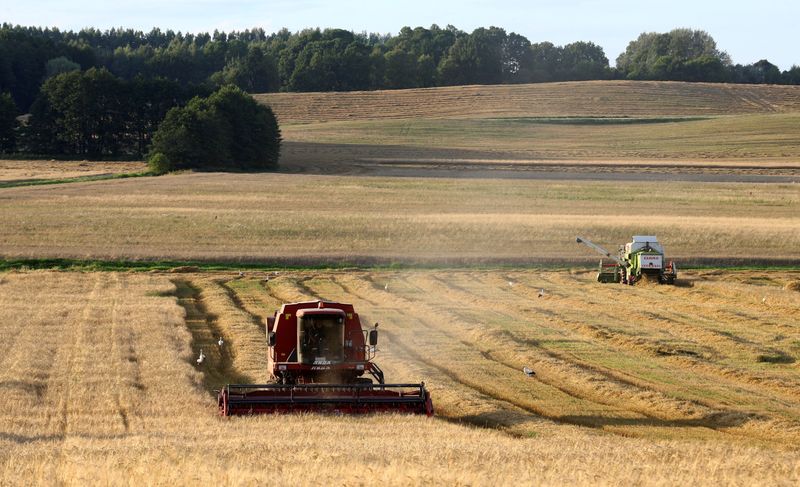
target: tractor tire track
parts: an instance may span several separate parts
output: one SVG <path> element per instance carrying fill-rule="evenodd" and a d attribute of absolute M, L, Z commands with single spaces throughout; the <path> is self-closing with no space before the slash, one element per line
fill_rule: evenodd
<path fill-rule="evenodd" d="M 785 378 L 774 377 L 764 374 L 759 375 L 737 368 L 716 364 L 710 361 L 711 356 L 689 350 L 676 349 L 642 338 L 616 332 L 605 327 L 587 324 L 575 319 L 564 318 L 562 313 L 559 323 L 587 338 L 614 345 L 622 349 L 636 352 L 653 357 L 660 357 L 685 370 L 703 374 L 710 378 L 721 378 L 732 381 L 732 385 L 745 388 L 754 393 L 771 398 L 773 392 L 793 401 L 800 399 L 800 382 Z M 669 315 L 662 316 L 652 312 L 643 312 L 633 309 L 624 313 L 638 324 L 652 329 L 677 333 L 677 337 L 682 338 L 687 335 L 696 340 L 697 347 L 713 347 L 712 340 L 719 341 L 719 334 L 670 319 Z M 760 347 L 751 348 L 741 341 L 726 336 L 736 349 L 751 355 L 757 353 L 766 354 L 776 351 Z M 520 283 L 512 292 L 528 300 L 532 300 L 536 289 Z M 589 309 L 588 313 L 595 317 L 605 316 L 609 320 L 616 320 L 601 309 Z M 652 322 L 654 316 L 658 316 L 660 326 L 654 326 Z M 789 404 L 783 402 L 782 407 L 797 407 L 797 403 Z M 716 352 L 722 355 L 725 351 L 714 348 Z M 588 308 L 596 308 L 601 305 L 590 304 Z"/>
<path fill-rule="evenodd" d="M 220 280 L 216 282 L 225 290 L 228 297 L 236 308 L 242 311 L 242 313 L 248 316 L 253 326 L 257 328 L 262 335 L 266 336 L 266 325 L 264 317 L 254 311 L 251 306 L 248 306 L 245 302 L 245 298 L 241 296 L 233 289 L 229 285 L 230 280 Z M 251 299 L 248 296 L 247 299 Z"/>
<path fill-rule="evenodd" d="M 610 371 L 603 369 L 585 368 L 580 363 L 568 360 L 558 355 L 534 345 L 533 347 L 529 348 L 535 348 L 537 353 L 541 354 L 544 359 L 557 362 L 563 362 L 563 365 L 576 369 L 601 375 L 601 380 L 613 382 L 623 387 L 639 389 L 641 386 L 624 379 L 616 377 Z M 515 335 L 505 330 L 493 330 L 485 327 L 478 331 L 479 336 L 487 338 L 501 349 L 511 349 L 519 347 L 520 343 Z M 430 288 L 422 287 L 409 281 L 409 285 L 416 285 L 426 295 L 444 296 L 441 292 Z M 468 296 L 470 302 L 480 304 L 486 309 L 492 309 L 496 308 L 496 303 L 483 303 L 475 296 Z M 448 311 L 434 311 L 438 314 L 446 313 L 454 317 L 456 322 L 465 323 L 465 331 L 472 327 Z M 522 363 L 505 363 L 511 368 L 522 368 Z M 604 404 L 612 405 L 617 402 L 603 397 Z M 456 303 L 465 303 L 464 299 L 446 298 Z M 643 411 L 635 410 L 642 414 L 654 414 L 649 409 Z M 572 391 L 576 396 L 586 398 L 580 391 Z M 473 346 L 480 346 L 473 340 L 468 342 Z M 681 404 L 681 409 L 685 408 L 687 404 Z M 553 385 L 558 388 L 564 386 L 558 385 Z M 646 392 L 652 392 L 649 388 Z"/>
<path fill-rule="evenodd" d="M 463 421 L 480 426 L 508 428 L 522 421 L 526 422 L 548 420 L 558 423 L 597 428 L 598 426 L 576 416 L 572 421 L 564 421 L 553 411 L 522 401 L 516 396 L 504 393 L 498 389 L 487 387 L 481 382 L 458 373 L 451 368 L 442 365 L 422 354 L 415 348 L 408 345 L 406 340 L 399 339 L 394 333 L 385 331 L 381 332 L 390 339 L 394 355 L 398 355 L 406 359 L 411 358 L 415 364 L 422 364 L 428 370 L 438 372 L 448 383 L 448 391 L 454 385 L 460 390 L 470 391 L 482 402 L 502 410 L 492 420 L 485 414 L 465 417 L 457 411 L 451 412 L 451 419 Z M 336 276 L 330 276 L 330 280 L 335 281 L 342 290 L 344 299 L 354 296 L 374 304 L 370 306 L 378 307 L 378 301 L 371 299 L 342 282 Z M 308 286 L 306 290 L 318 299 L 327 299 Z M 508 369 L 509 374 L 517 375 L 520 371 L 501 364 Z M 375 316 L 375 310 L 368 309 L 362 316 Z M 446 333 L 442 335 L 449 341 L 458 341 Z M 474 350 L 469 343 L 461 343 L 470 349 Z M 399 315 L 401 308 L 394 308 Z M 428 372 L 428 376 L 435 375 Z M 511 418 L 506 417 L 511 414 Z M 532 413 L 535 417 L 531 418 Z"/>
<path fill-rule="evenodd" d="M 644 414 L 640 411 L 629 408 L 620 408 L 616 401 L 607 402 L 607 398 L 599 397 L 590 397 L 571 388 L 563 386 L 556 380 L 545 380 L 538 373 L 536 379 L 542 386 L 550 388 L 552 394 L 568 396 L 587 404 L 577 409 L 582 410 L 605 411 L 603 419 L 608 420 L 608 429 L 623 434 L 633 434 L 628 427 L 622 432 L 612 424 L 618 423 L 629 426 L 662 426 L 671 428 L 685 426 L 705 428 L 709 430 L 718 429 L 719 425 L 712 424 L 714 417 L 710 414 L 687 419 L 661 418 L 653 414 Z M 470 387 L 513 404 L 518 407 L 555 421 L 577 425 L 596 427 L 604 422 L 597 416 L 565 415 L 560 411 L 546 410 L 533 406 L 527 401 L 520 401 L 520 396 L 509 393 L 501 389 L 489 388 L 483 383 L 459 376 L 455 371 L 438 365 L 448 371 L 449 376 Z M 438 333 L 443 333 L 450 341 L 462 343 L 471 350 L 475 350 L 485 359 L 495 360 L 498 365 L 506 368 L 516 375 L 520 373 L 517 364 L 510 363 L 505 359 L 498 361 L 490 351 L 479 345 L 480 339 L 470 341 L 455 337 L 432 323 L 429 318 L 424 321 L 431 328 L 435 328 Z M 368 276 L 365 280 L 364 292 L 381 292 Z M 436 313 L 443 321 L 454 322 L 445 313 L 437 311 Z M 634 416 L 625 418 L 613 417 L 623 411 Z M 420 303 L 406 303 L 405 307 L 413 306 L 416 310 L 420 308 Z M 398 303 L 406 302 L 403 298 L 395 297 Z"/>
<path fill-rule="evenodd" d="M 234 353 L 231 347 L 218 347 L 215 337 L 222 337 L 225 342 L 231 344 L 235 343 L 238 337 L 234 337 L 220 326 L 218 321 L 219 317 L 215 314 L 210 313 L 205 299 L 203 286 L 186 279 L 174 279 L 176 301 L 185 311 L 185 323 L 192 337 L 191 347 L 193 352 L 192 357 L 197 357 L 201 349 L 208 352 L 206 360 L 201 364 L 192 366 L 199 369 L 203 374 L 203 384 L 205 389 L 216 398 L 216 390 L 228 383 L 252 383 L 255 379 L 236 369 L 234 362 Z"/>
<path fill-rule="evenodd" d="M 482 343 L 492 343 L 502 350 L 513 350 L 517 348 L 516 353 L 505 359 L 512 367 L 519 366 L 515 359 L 522 356 L 527 357 L 527 362 L 536 364 L 541 369 L 546 368 L 551 375 L 548 382 L 568 385 L 575 394 L 581 397 L 619 407 L 663 420 L 677 421 L 689 425 L 706 427 L 721 431 L 737 434 L 756 435 L 762 438 L 768 438 L 775 433 L 776 427 L 783 431 L 788 431 L 791 438 L 797 434 L 797 423 L 761 417 L 756 415 L 707 406 L 701 402 L 677 399 L 651 389 L 644 389 L 602 376 L 598 377 L 579 365 L 550 357 L 538 357 L 529 350 L 520 350 L 514 341 L 497 335 L 493 336 L 473 330 L 470 334 L 474 346 L 480 349 Z M 434 313 L 445 318 L 447 312 L 439 309 Z M 737 428 L 733 432 L 729 428 L 742 426 L 748 423 L 753 423 L 747 428 Z M 581 377 L 580 383 L 570 383 L 570 378 Z M 452 323 L 458 320 L 444 319 L 443 321 Z M 538 374 L 541 380 L 543 374 Z"/>
<path fill-rule="evenodd" d="M 52 378 L 59 375 L 55 366 L 59 349 L 66 341 L 67 326 L 64 319 L 69 315 L 69 311 L 64 311 L 49 325 L 50 331 L 44 339 L 39 338 L 37 327 L 25 326 L 24 321 L 4 321 L 1 325 L 4 337 L 0 359 L 0 389 L 5 400 L 9 401 L 14 397 L 18 406 L 31 409 L 30 415 L 26 415 L 27 430 L 35 432 L 42 426 L 32 424 L 43 420 L 37 413 L 44 409 L 48 399 L 48 391 L 52 386 Z M 5 306 L 7 298 L 9 307 L 22 305 L 12 299 L 15 293 L 21 292 L 27 294 L 29 288 L 35 288 L 24 314 L 28 323 L 48 323 L 46 308 L 40 304 L 52 297 L 50 288 L 32 283 L 35 276 L 29 275 L 15 275 L 12 280 L 4 277 L 4 294 L 0 296 L 0 306 Z M 42 353 L 31 354 L 28 349 L 33 343 Z M 44 423 L 50 423 L 49 411 L 44 419 Z"/>
<path fill-rule="evenodd" d="M 126 285 L 120 281 L 118 274 L 112 274 L 116 291 L 112 293 L 111 316 L 109 330 L 109 340 L 110 356 L 114 358 L 119 364 L 117 370 L 122 370 L 124 363 L 123 354 L 120 352 L 118 340 L 119 330 L 119 321 L 118 317 L 119 309 L 119 290 Z M 115 405 L 126 435 L 130 432 L 130 424 L 128 408 L 123 403 L 122 395 L 126 388 L 122 381 L 126 374 L 116 374 L 113 391 Z"/>

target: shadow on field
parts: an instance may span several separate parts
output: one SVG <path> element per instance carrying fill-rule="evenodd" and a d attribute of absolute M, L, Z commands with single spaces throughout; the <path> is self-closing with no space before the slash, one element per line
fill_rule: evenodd
<path fill-rule="evenodd" d="M 630 426 L 676 428 L 699 428 L 720 429 L 737 427 L 755 419 L 759 419 L 759 415 L 737 412 L 719 412 L 700 418 L 690 419 L 672 420 L 649 417 L 641 418 L 625 418 L 591 415 L 572 415 L 553 418 L 557 421 L 582 426 L 597 428 L 609 426 Z"/>
<path fill-rule="evenodd" d="M 648 181 L 741 182 L 760 182 L 787 183 L 800 181 L 800 170 L 792 166 L 766 170 L 756 165 L 750 166 L 715 164 L 676 164 L 655 160 L 632 160 L 621 163 L 597 161 L 542 160 L 533 154 L 517 151 L 460 149 L 394 145 L 346 144 L 284 141 L 282 147 L 279 172 L 298 174 L 333 175 L 352 175 L 386 177 L 477 178 L 508 179 L 577 180 Z"/>
<path fill-rule="evenodd" d="M 437 411 L 437 419 L 461 426 L 468 425 L 480 428 L 501 431 L 511 436 L 523 436 L 506 429 L 514 426 L 523 424 L 539 419 L 534 417 L 515 414 L 510 414 L 508 411 L 497 410 L 476 414 L 457 417 L 448 415 L 448 411 Z"/>
<path fill-rule="evenodd" d="M 192 336 L 192 354 L 191 365 L 197 370 L 203 373 L 203 387 L 215 397 L 217 391 L 227 384 L 242 384 L 253 383 L 254 379 L 235 370 L 232 365 L 232 352 L 231 348 L 233 341 L 228 337 L 223 335 L 217 324 L 217 316 L 208 313 L 204 304 L 200 290 L 192 285 L 190 281 L 182 279 L 172 279 L 176 287 L 175 296 L 185 311 L 185 323 Z M 201 364 L 197 364 L 196 359 L 202 350 L 206 358 Z M 221 336 L 226 344 L 221 347 L 216 343 Z"/>

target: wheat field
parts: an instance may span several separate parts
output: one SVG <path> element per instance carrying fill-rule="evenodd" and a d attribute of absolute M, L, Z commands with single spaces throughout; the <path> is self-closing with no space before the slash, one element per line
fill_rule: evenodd
<path fill-rule="evenodd" d="M 544 119 L 540 118 L 442 119 L 423 118 L 402 120 L 317 123 L 312 125 L 290 125 L 283 128 L 283 135 L 290 143 L 286 154 L 292 161 L 310 147 L 320 147 L 318 156 L 333 163 L 335 159 L 324 153 L 324 147 L 369 147 L 373 151 L 365 156 L 351 148 L 351 157 L 363 163 L 417 162 L 474 164 L 479 161 L 488 166 L 534 164 L 585 163 L 577 166 L 585 169 L 587 162 L 640 163 L 658 161 L 670 166 L 681 160 L 684 167 L 691 162 L 694 166 L 728 167 L 735 169 L 746 162 L 751 166 L 800 168 L 800 112 L 762 115 L 744 115 L 694 119 Z M 379 154 L 381 147 L 406 149 L 406 157 Z"/>
<path fill-rule="evenodd" d="M 61 179 L 91 176 L 103 176 L 107 175 L 142 172 L 146 170 L 146 164 L 142 162 L 109 162 L 87 161 L 39 160 L 0 160 L 0 183 L 7 182 L 24 182 L 45 179 Z"/>
<path fill-rule="evenodd" d="M 800 89 L 796 86 L 755 85 L 650 81 L 588 81 L 515 85 L 485 85 L 396 90 L 334 93 L 272 93 L 255 95 L 256 99 L 271 106 L 282 124 L 310 123 L 332 121 L 432 118 L 556 117 L 601 117 L 706 116 L 792 112 L 800 112 Z"/>
<path fill-rule="evenodd" d="M 779 177 L 784 181 L 800 181 L 800 133 L 797 129 L 800 110 L 800 87 L 780 86 L 634 81 L 590 81 L 517 85 L 448 87 L 421 89 L 339 93 L 280 93 L 255 95 L 257 100 L 272 107 L 280 121 L 285 142 L 282 161 L 284 171 L 321 174 L 356 172 L 375 175 L 513 177 L 542 178 L 559 177 L 607 178 L 611 172 L 620 178 L 659 179 L 659 174 L 712 181 L 736 180 L 759 181 L 753 175 Z"/>
<path fill-rule="evenodd" d="M 800 354 L 800 332 L 794 319 L 800 307 L 800 294 L 785 285 L 799 278 L 798 273 L 690 273 L 680 287 L 632 288 L 595 284 L 589 272 L 480 271 L 288 272 L 244 275 L 221 274 L 60 273 L 35 271 L 0 274 L 1 389 L 0 474 L 6 484 L 108 484 L 271 483 L 303 485 L 381 483 L 391 485 L 426 483 L 465 485 L 515 484 L 646 485 L 700 484 L 792 485 L 800 479 L 797 358 Z M 367 417 L 291 416 L 223 419 L 217 416 L 213 389 L 232 379 L 258 380 L 264 375 L 263 319 L 280 301 L 318 298 L 353 301 L 365 320 L 382 322 L 379 361 L 391 381 L 426 380 L 439 414 L 433 419 L 384 415 Z M 201 367 L 193 363 L 201 347 L 209 357 Z M 530 379 L 520 372 L 523 363 L 532 367 L 537 375 Z M 626 319 L 608 315 L 612 303 Z M 226 338 L 223 350 L 214 343 L 218 336 Z M 635 303 L 648 300 L 645 310 Z"/>
<path fill-rule="evenodd" d="M 265 262 L 281 264 L 453 264 L 532 265 L 598 262 L 594 253 L 574 242 L 579 234 L 613 250 L 636 234 L 656 234 L 679 265 L 724 263 L 742 265 L 791 263 L 800 258 L 800 192 L 795 184 L 604 181 L 552 181 L 481 179 L 401 178 L 270 174 L 234 174 L 204 173 L 51 186 L 6 188 L 0 199 L 0 256 L 7 258 L 153 259 Z"/>
<path fill-rule="evenodd" d="M 281 172 L 256 174 L 197 173 L 17 188 L 16 182 L 131 171 L 143 165 L 0 161 L 0 257 L 11 270 L 0 275 L 0 485 L 330 484 L 569 485 L 797 485 L 800 481 L 800 270 L 800 141 L 798 133 L 799 87 L 611 81 L 357 93 L 256 95 L 278 113 L 286 141 Z M 322 299 L 354 303 L 364 323 L 381 322 L 378 361 L 391 382 L 426 382 L 437 408 L 435 419 L 387 415 L 344 417 L 320 415 L 219 418 L 214 391 L 226 383 L 267 381 L 264 319 L 285 302 Z M 677 286 L 596 284 L 597 255 L 574 241 L 579 234 L 613 250 L 636 234 L 656 234 L 679 267 Z M 199 272 L 189 264 L 168 273 L 33 271 L 13 259 L 33 259 L 35 268 L 59 258 L 108 261 L 168 261 L 258 265 L 259 271 Z"/>

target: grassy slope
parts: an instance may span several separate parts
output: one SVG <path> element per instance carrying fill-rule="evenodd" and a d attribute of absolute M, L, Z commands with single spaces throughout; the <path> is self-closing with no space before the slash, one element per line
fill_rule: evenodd
<path fill-rule="evenodd" d="M 68 182 L 118 177 L 126 175 L 143 173 L 147 171 L 147 165 L 142 162 L 102 162 L 50 160 L 0 160 L 0 188 L 23 185 L 42 184 L 54 184 L 53 182 L 64 181 Z"/>
<path fill-rule="evenodd" d="M 608 119 L 551 119 L 529 118 L 423 119 L 320 123 L 309 125 L 292 125 L 284 127 L 283 132 L 287 141 L 308 143 L 353 144 L 367 146 L 401 146 L 415 149 L 425 159 L 425 149 L 449 149 L 494 152 L 493 158 L 507 162 L 517 160 L 566 160 L 571 161 L 648 160 L 686 161 L 707 163 L 717 161 L 744 161 L 754 163 L 770 162 L 800 166 L 800 113 L 728 116 L 715 118 L 678 120 L 672 119 L 626 119 L 622 122 Z"/>
<path fill-rule="evenodd" d="M 292 164 L 296 162 L 293 143 L 350 144 L 350 159 L 364 158 L 363 152 L 354 152 L 352 145 L 377 148 L 366 158 L 380 159 L 380 147 L 411 147 L 415 152 L 402 154 L 401 158 L 459 158 L 458 153 L 436 153 L 432 150 L 474 150 L 480 159 L 587 160 L 655 160 L 709 162 L 720 161 L 775 162 L 800 165 L 800 135 L 796 129 L 800 110 L 800 86 L 758 86 L 697 83 L 606 81 L 503 86 L 479 86 L 350 93 L 289 93 L 256 95 L 257 99 L 272 106 L 280 119 Z M 301 154 L 299 163 L 331 159 L 330 147 L 324 146 Z"/>
<path fill-rule="evenodd" d="M 619 171 L 637 171 L 646 178 L 665 179 L 677 173 L 727 173 L 800 176 L 799 90 L 793 87 L 631 82 L 592 82 L 543 85 L 468 87 L 362 93 L 265 95 L 262 99 L 275 101 L 289 145 L 286 151 L 293 169 L 345 176 L 200 174 L 76 184 L 69 187 L 4 188 L 0 206 L 0 257 L 9 258 L 140 259 L 250 261 L 312 265 L 341 263 L 535 264 L 593 259 L 592 253 L 572 243 L 579 233 L 613 248 L 634 234 L 653 233 L 665 240 L 670 257 L 686 260 L 745 264 L 750 260 L 784 262 L 800 259 L 800 200 L 794 184 L 730 184 L 691 182 L 632 181 L 618 182 L 366 177 L 353 175 L 365 165 L 380 170 L 412 168 L 402 174 L 425 176 L 428 167 L 453 176 L 468 173 L 472 165 L 554 171 L 563 160 L 584 161 L 561 169 L 616 178 Z M 298 125 L 310 111 L 325 122 Z M 605 166 L 590 163 L 598 159 L 613 161 Z M 493 177 L 491 169 L 480 176 Z"/>
<path fill-rule="evenodd" d="M 620 117 L 701 116 L 791 112 L 800 111 L 800 86 L 739 85 L 700 83 L 622 81 L 592 81 L 586 82 L 552 83 L 520 85 L 475 86 L 345 93 L 283 93 L 255 95 L 257 99 L 273 107 L 282 124 L 334 121 L 423 118 L 562 117 Z"/>

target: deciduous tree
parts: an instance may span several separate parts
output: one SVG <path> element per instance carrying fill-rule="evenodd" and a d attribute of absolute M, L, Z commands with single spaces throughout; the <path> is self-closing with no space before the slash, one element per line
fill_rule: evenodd
<path fill-rule="evenodd" d="M 194 97 L 185 107 L 177 107 L 170 110 L 154 135 L 150 159 L 153 170 L 178 169 L 263 170 L 277 167 L 281 138 L 277 120 L 269 107 L 260 104 L 236 86 L 227 85 L 207 98 Z"/>

